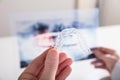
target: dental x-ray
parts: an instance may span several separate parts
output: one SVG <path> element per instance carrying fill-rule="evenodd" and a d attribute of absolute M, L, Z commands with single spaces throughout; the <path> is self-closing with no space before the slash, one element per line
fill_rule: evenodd
<path fill-rule="evenodd" d="M 98 9 L 94 8 L 96 9 L 77 10 L 63 11 L 48 12 L 38 13 L 22 13 L 14 14 L 12 17 L 12 26 L 14 27 L 14 31 L 16 35 L 17 33 L 18 41 L 19 51 L 21 68 L 26 67 L 32 60 L 43 52 L 51 46 L 53 46 L 57 47 L 59 52 L 65 51 L 64 52 L 75 61 L 83 60 L 92 58 L 96 57 L 92 54 L 91 48 L 95 47 L 97 46 L 96 35 L 96 29 L 98 26 Z"/>

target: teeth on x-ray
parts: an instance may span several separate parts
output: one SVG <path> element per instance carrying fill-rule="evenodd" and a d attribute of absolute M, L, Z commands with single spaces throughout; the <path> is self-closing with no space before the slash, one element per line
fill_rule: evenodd
<path fill-rule="evenodd" d="M 66 52 L 69 56 L 73 58 L 73 60 L 76 60 L 81 59 L 88 56 L 89 53 L 90 55 L 91 51 L 90 49 L 87 45 L 87 43 L 84 37 L 79 29 L 71 28 L 66 28 L 68 29 L 64 29 L 62 32 L 61 31 L 57 37 L 55 45 L 58 49 L 58 51 L 62 51 Z"/>

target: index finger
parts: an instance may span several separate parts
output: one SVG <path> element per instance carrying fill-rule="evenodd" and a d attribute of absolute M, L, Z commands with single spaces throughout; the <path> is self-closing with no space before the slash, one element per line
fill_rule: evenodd
<path fill-rule="evenodd" d="M 94 53 L 96 57 L 101 60 L 104 60 L 104 56 L 105 54 L 101 51 L 99 49 L 95 49 L 93 52 L 93 55 Z"/>
<path fill-rule="evenodd" d="M 98 49 L 104 53 L 109 54 L 113 54 L 117 52 L 115 50 L 103 47 L 101 47 Z"/>

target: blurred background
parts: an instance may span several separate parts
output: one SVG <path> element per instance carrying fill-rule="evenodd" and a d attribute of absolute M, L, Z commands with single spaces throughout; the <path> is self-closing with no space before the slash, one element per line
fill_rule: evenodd
<path fill-rule="evenodd" d="M 10 21 L 9 16 L 11 13 L 28 12 L 42 12 L 46 11 L 65 10 L 78 9 L 82 8 L 86 8 L 99 7 L 100 11 L 100 25 L 102 26 L 109 25 L 120 24 L 120 15 L 119 17 L 120 11 L 120 5 L 119 7 L 120 0 L 0 0 L 0 37 L 10 36 L 11 32 L 10 31 Z"/>

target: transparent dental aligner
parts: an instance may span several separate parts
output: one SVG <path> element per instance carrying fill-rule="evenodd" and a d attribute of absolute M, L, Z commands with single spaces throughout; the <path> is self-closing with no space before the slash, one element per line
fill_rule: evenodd
<path fill-rule="evenodd" d="M 79 29 L 72 28 L 69 28 L 65 29 L 61 32 L 58 34 L 55 45 L 58 49 L 59 52 L 66 52 L 69 57 L 70 57 L 75 61 L 82 59 L 83 59 L 88 56 L 89 53 L 90 55 L 91 51 L 89 47 L 88 48 L 86 41 L 84 37 L 80 31 Z"/>

